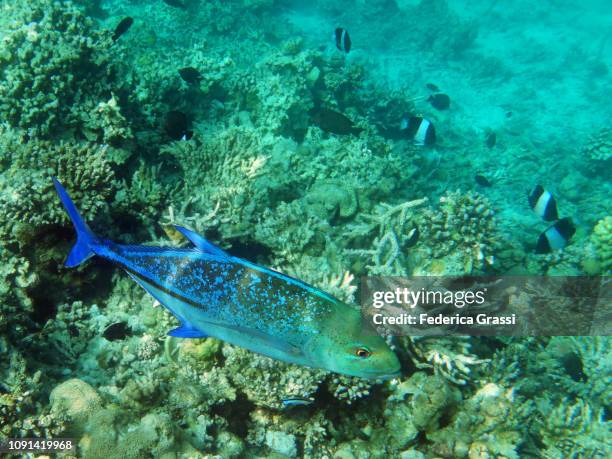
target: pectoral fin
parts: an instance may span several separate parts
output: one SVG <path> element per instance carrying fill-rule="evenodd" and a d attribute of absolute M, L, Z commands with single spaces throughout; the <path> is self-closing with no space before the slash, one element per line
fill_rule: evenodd
<path fill-rule="evenodd" d="M 198 330 L 187 321 L 180 312 L 179 300 L 171 296 L 155 287 L 150 283 L 137 277 L 133 274 L 128 272 L 131 278 L 141 286 L 162 305 L 164 306 L 180 321 L 181 325 L 167 333 L 170 336 L 185 338 L 203 338 L 209 336 Z"/>

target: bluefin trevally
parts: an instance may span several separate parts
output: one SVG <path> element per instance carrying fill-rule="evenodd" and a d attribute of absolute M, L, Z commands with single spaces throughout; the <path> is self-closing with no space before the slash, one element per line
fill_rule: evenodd
<path fill-rule="evenodd" d="M 53 178 L 55 188 L 76 230 L 77 240 L 66 260 L 65 267 L 75 267 L 93 256 L 99 256 L 122 268 L 140 285 L 172 313 L 180 323 L 179 327 L 170 331 L 168 335 L 185 338 L 201 338 L 210 336 L 282 361 L 364 378 L 391 378 L 399 375 L 400 362 L 383 338 L 365 328 L 359 311 L 324 292 L 299 280 L 231 255 L 207 241 L 201 236 L 183 227 L 175 228 L 196 246 L 191 248 L 157 247 L 118 244 L 95 235 L 84 221 L 68 194 L 58 180 Z"/>

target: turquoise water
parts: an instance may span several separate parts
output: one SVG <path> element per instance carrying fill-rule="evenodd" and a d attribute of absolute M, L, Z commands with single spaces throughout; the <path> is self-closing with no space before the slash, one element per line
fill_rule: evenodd
<path fill-rule="evenodd" d="M 232 457 L 573 458 L 610 456 L 611 350 L 609 337 L 394 337 L 387 342 L 402 364 L 402 377 L 378 382 L 278 361 L 213 338 L 183 339 L 166 335 L 178 322 L 120 269 L 97 257 L 72 270 L 62 266 L 75 237 L 53 187 L 52 177 L 58 177 L 95 233 L 123 244 L 187 247 L 187 242 L 172 225 L 184 225 L 233 255 L 295 277 L 349 304 L 359 304 L 361 276 L 462 275 L 609 276 L 612 265 L 611 169 L 612 11 L 605 1 L 571 2 L 400 0 L 309 2 L 275 0 L 88 1 L 0 0 L 0 409 L 0 438 L 74 438 L 76 457 Z M 538 184 L 554 198 L 558 215 L 547 220 L 532 209 L 527 196 Z M 336 28 L 347 31 L 352 46 L 336 45 Z M 450 107 L 434 106 L 439 93 L 449 96 Z M 610 324 L 603 320 L 597 328 L 609 333 Z"/>

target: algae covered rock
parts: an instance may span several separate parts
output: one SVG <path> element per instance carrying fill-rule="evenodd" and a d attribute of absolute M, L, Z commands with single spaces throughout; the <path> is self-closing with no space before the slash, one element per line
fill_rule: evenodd
<path fill-rule="evenodd" d="M 586 144 L 583 149 L 583 154 L 587 156 L 591 160 L 595 162 L 605 162 L 609 163 L 612 158 L 612 129 L 608 128 L 603 128 L 589 136 Z"/>
<path fill-rule="evenodd" d="M 70 421 L 71 428 L 76 432 L 82 432 L 86 424 L 95 413 L 102 408 L 102 401 L 95 389 L 85 382 L 77 378 L 73 378 L 66 381 L 53 389 L 50 396 L 51 411 L 58 414 L 63 414 L 67 416 Z"/>
<path fill-rule="evenodd" d="M 599 261 L 604 275 L 607 271 L 608 275 L 612 269 L 612 216 L 607 216 L 600 220 L 596 225 L 591 236 L 591 241 L 595 248 L 597 257 Z"/>
<path fill-rule="evenodd" d="M 348 184 L 337 181 L 321 181 L 316 183 L 306 195 L 303 200 L 307 210 L 307 213 L 324 220 L 330 220 L 336 217 L 347 218 L 351 217 L 357 212 L 358 208 L 357 197 L 354 189 Z"/>
<path fill-rule="evenodd" d="M 266 434 L 266 445 L 273 451 L 286 457 L 292 458 L 297 456 L 297 448 L 295 436 L 279 431 L 268 431 Z"/>

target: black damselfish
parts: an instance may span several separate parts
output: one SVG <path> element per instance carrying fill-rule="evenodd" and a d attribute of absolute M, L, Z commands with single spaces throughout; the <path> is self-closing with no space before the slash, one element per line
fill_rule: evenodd
<path fill-rule="evenodd" d="M 477 184 L 484 187 L 491 187 L 492 185 L 492 183 L 484 176 L 480 174 L 476 174 L 474 178 Z"/>
<path fill-rule="evenodd" d="M 412 116 L 406 113 L 402 118 L 400 125 L 400 130 L 413 140 L 415 145 L 424 146 L 430 146 L 434 144 L 436 140 L 436 135 L 434 125 L 428 120 L 419 116 Z"/>
<path fill-rule="evenodd" d="M 418 226 L 414 225 L 413 227 L 408 234 L 408 237 L 404 244 L 404 248 L 409 248 L 415 246 L 419 240 L 420 234 L 420 232 Z"/>
<path fill-rule="evenodd" d="M 430 96 L 427 100 L 433 107 L 439 110 L 447 110 L 450 106 L 450 97 L 443 93 L 437 93 Z"/>
<path fill-rule="evenodd" d="M 189 121 L 187 116 L 185 113 L 174 110 L 167 113 L 164 128 L 166 132 L 173 140 L 187 140 L 191 139 L 193 135 L 193 131 L 189 129 Z"/>
<path fill-rule="evenodd" d="M 342 135 L 354 134 L 355 135 L 359 134 L 364 129 L 359 127 L 355 126 L 354 122 L 343 114 L 327 108 L 318 108 L 311 111 L 312 121 L 320 128 L 324 131 L 335 134 Z"/>
<path fill-rule="evenodd" d="M 131 330 L 127 323 L 128 322 L 118 322 L 110 325 L 105 329 L 103 333 L 103 337 L 108 340 L 111 341 L 123 340 L 131 334 Z"/>
<path fill-rule="evenodd" d="M 488 132 L 485 138 L 485 145 L 490 149 L 491 149 L 495 146 L 496 142 L 496 133 L 491 131 L 489 132 Z"/>
<path fill-rule="evenodd" d="M 537 185 L 530 193 L 528 196 L 528 200 L 531 208 L 539 217 L 546 221 L 553 221 L 559 218 L 555 199 L 550 192 L 546 191 L 541 185 Z"/>
<path fill-rule="evenodd" d="M 192 67 L 186 67 L 178 70 L 178 71 L 182 79 L 189 84 L 197 84 L 201 79 L 202 81 L 202 76 L 198 70 Z"/>
<path fill-rule="evenodd" d="M 576 232 L 576 228 L 570 217 L 566 217 L 559 220 L 540 234 L 536 246 L 535 252 L 538 254 L 543 254 L 564 248 L 570 239 Z"/>
<path fill-rule="evenodd" d="M 119 23 L 115 29 L 112 38 L 113 41 L 115 41 L 122 35 L 129 30 L 129 29 L 132 25 L 134 21 L 132 17 L 127 17 L 122 20 Z"/>
<path fill-rule="evenodd" d="M 351 46 L 351 40 L 347 30 L 340 27 L 335 29 L 335 40 L 336 46 L 340 51 L 344 51 L 345 53 L 349 53 Z"/>

